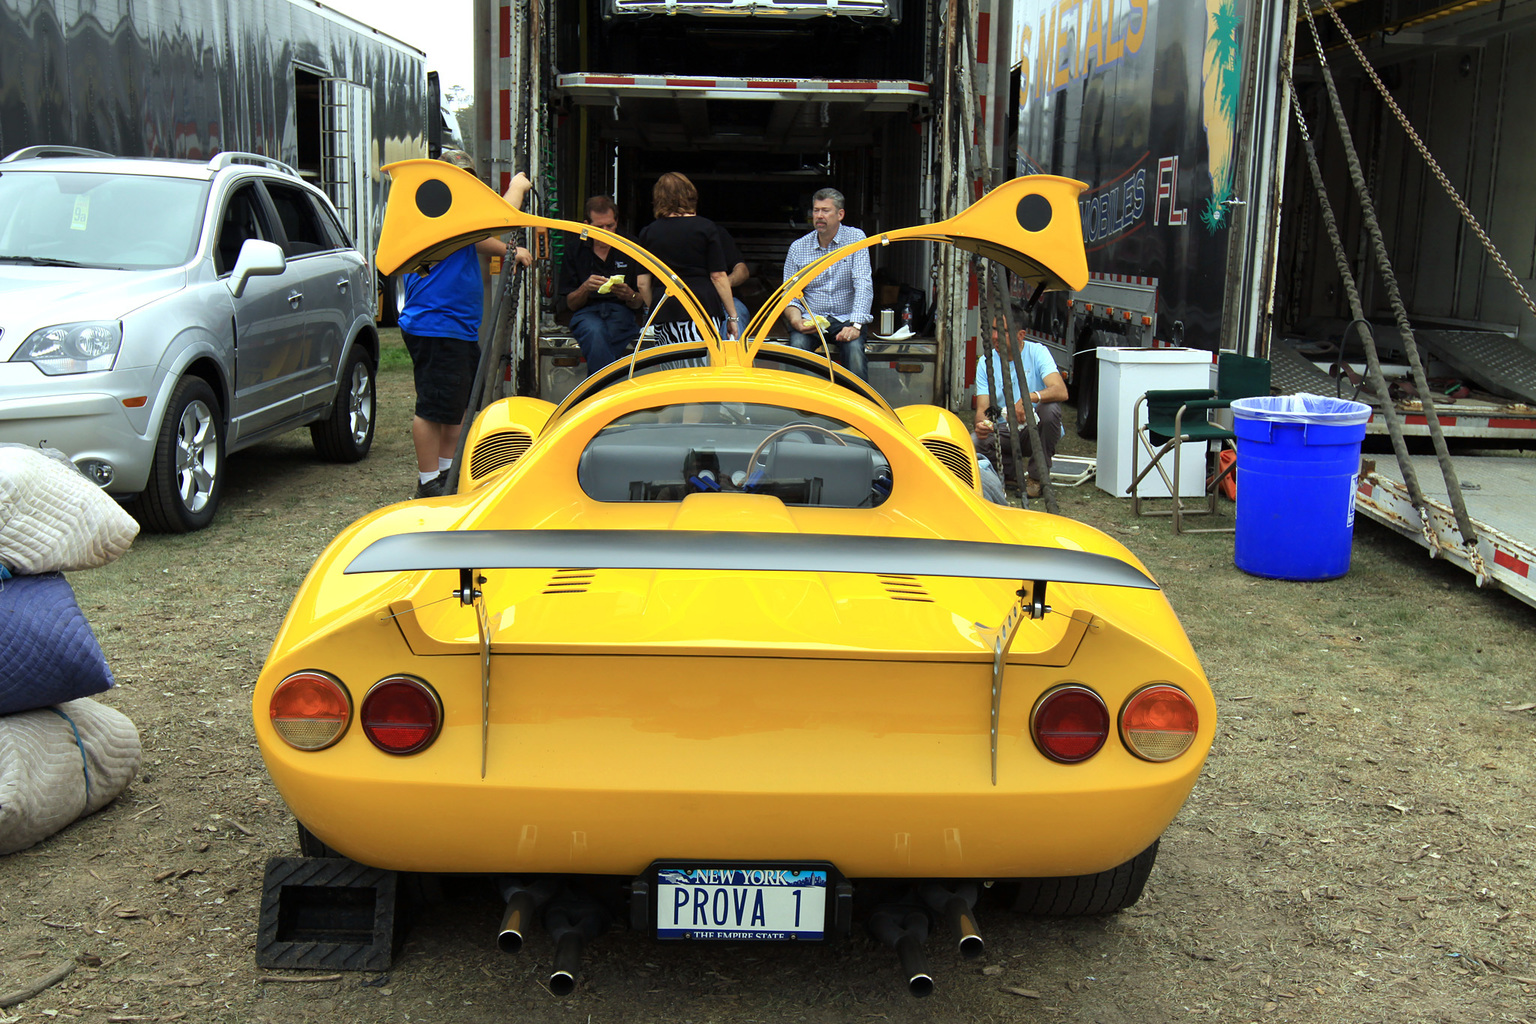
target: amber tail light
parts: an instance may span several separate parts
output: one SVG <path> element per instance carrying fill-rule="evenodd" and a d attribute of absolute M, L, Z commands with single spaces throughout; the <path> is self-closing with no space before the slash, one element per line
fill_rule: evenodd
<path fill-rule="evenodd" d="M 373 686 L 363 700 L 360 715 L 360 723 L 366 736 L 376 747 L 387 753 L 402 755 L 414 754 L 428 747 L 437 737 L 442 723 L 442 706 L 437 694 L 424 682 L 409 676 L 392 676 L 380 681 Z"/>
<path fill-rule="evenodd" d="M 1089 688 L 1069 683 L 1051 690 L 1038 702 L 1031 716 L 1031 733 L 1037 746 L 1048 758 L 1063 763 L 1077 763 L 1089 759 L 1101 749 L 1108 736 L 1110 723 L 1109 713 L 1102 699 Z"/>
<path fill-rule="evenodd" d="M 1190 748 L 1198 731 L 1198 713 L 1190 697 L 1180 689 L 1170 684 L 1154 684 L 1141 689 L 1128 700 L 1120 716 L 1120 729 L 1123 742 L 1132 753 L 1148 761 L 1163 762 L 1176 758 Z"/>
<path fill-rule="evenodd" d="M 275 688 L 269 703 L 271 723 L 278 736 L 296 749 L 308 751 L 321 750 L 333 744 L 344 735 L 350 721 L 352 708 L 350 695 L 339 681 L 325 672 L 303 671 L 288 676 Z"/>

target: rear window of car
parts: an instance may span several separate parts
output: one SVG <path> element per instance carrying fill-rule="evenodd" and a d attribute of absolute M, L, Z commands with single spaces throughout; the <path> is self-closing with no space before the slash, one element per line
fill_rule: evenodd
<path fill-rule="evenodd" d="M 137 270 L 180 266 L 191 260 L 201 233 L 209 188 L 208 182 L 194 179 L 114 173 L 49 171 L 45 170 L 8 170 L 0 175 L 0 261 Z"/>
<path fill-rule="evenodd" d="M 319 204 L 303 189 L 268 180 L 266 184 L 268 193 L 277 211 L 285 236 L 283 244 L 285 256 L 292 258 L 315 252 L 332 250 L 339 247 L 339 239 L 331 233 L 327 218 L 322 217 Z"/>
<path fill-rule="evenodd" d="M 882 504 L 891 493 L 890 463 L 873 443 L 846 422 L 824 415 L 767 404 L 720 402 L 676 404 L 628 413 L 604 427 L 585 448 L 578 464 L 578 482 L 589 498 L 610 502 L 676 502 L 693 493 L 749 493 L 776 496 L 787 505 L 838 508 L 871 508 Z"/>

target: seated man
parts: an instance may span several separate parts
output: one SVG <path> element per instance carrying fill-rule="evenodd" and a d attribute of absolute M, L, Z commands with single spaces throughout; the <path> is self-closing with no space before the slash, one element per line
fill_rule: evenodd
<path fill-rule="evenodd" d="M 634 286 L 640 267 L 629 256 L 589 237 L 574 247 L 564 261 L 560 289 L 572 314 L 569 327 L 586 361 L 588 376 L 619 359 L 639 335 L 636 313 L 644 304 Z M 595 227 L 618 233 L 617 209 L 609 197 L 599 195 L 587 200 L 585 222 Z M 603 290 L 610 278 L 619 275 L 624 278 Z"/>
<path fill-rule="evenodd" d="M 1064 433 L 1061 404 L 1068 396 L 1068 390 L 1050 352 L 1042 344 L 1025 340 L 1023 330 L 1019 330 L 1016 346 L 1001 343 L 1007 333 L 1005 324 L 994 322 L 990 347 L 978 363 L 976 372 L 975 423 L 972 439 L 977 449 L 985 497 L 997 503 L 1007 503 L 1003 480 L 1013 474 L 1010 427 L 1004 405 L 1002 374 L 1006 372 L 1020 430 L 1020 451 L 1029 461 L 1025 491 L 1026 499 L 1040 496 L 1042 480 L 1047 479 L 1057 446 Z M 1044 458 L 1034 456 L 1026 426 L 1025 399 L 1034 406 Z M 1027 378 L 1021 387 L 1012 357 L 1017 346 Z M 1015 310 L 1015 322 L 1023 322 L 1023 311 Z"/>
<path fill-rule="evenodd" d="M 867 380 L 865 344 L 873 300 L 873 281 L 868 251 L 863 250 L 830 266 L 812 281 L 801 299 L 796 299 L 784 312 L 790 330 L 789 343 L 797 348 L 822 352 L 822 339 L 807 314 L 826 316 L 830 324 L 824 329 L 827 351 L 835 358 L 840 352 L 850 373 Z M 785 280 L 834 248 L 865 239 L 865 233 L 844 223 L 844 195 L 834 188 L 822 188 L 813 195 L 812 218 L 815 230 L 790 244 L 782 275 Z"/>

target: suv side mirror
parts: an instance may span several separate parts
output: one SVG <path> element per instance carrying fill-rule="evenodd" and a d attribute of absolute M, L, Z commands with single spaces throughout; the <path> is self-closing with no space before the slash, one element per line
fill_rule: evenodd
<path fill-rule="evenodd" d="M 282 274 L 286 268 L 286 259 L 281 248 L 275 243 L 257 239 L 247 239 L 243 244 L 231 274 L 226 283 L 235 298 L 242 296 L 250 278 L 258 276 L 274 276 Z"/>

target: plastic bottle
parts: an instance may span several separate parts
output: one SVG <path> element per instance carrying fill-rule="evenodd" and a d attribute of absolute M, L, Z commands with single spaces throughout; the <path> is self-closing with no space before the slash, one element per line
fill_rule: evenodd
<path fill-rule="evenodd" d="M 901 317 L 902 323 L 904 327 L 910 330 L 912 318 L 912 310 L 910 302 L 902 306 Z"/>

